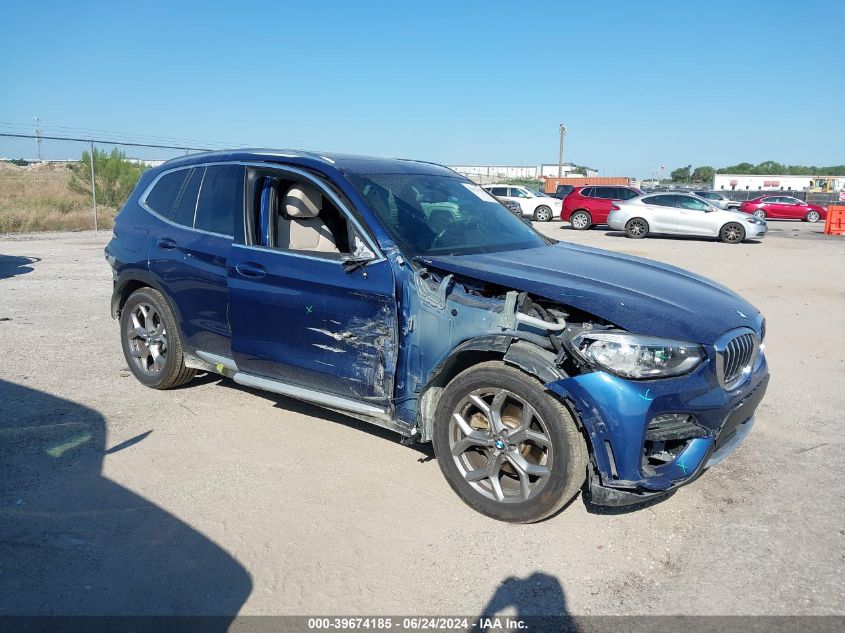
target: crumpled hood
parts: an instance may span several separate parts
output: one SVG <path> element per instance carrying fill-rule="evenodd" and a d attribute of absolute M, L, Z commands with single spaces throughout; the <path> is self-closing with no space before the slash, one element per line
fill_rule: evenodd
<path fill-rule="evenodd" d="M 751 327 L 759 332 L 761 318 L 757 309 L 734 292 L 710 280 L 679 268 L 646 259 L 575 244 L 560 243 L 547 247 L 483 254 L 417 258 L 426 266 L 547 298 L 592 314 L 634 333 L 672 338 L 711 345 L 723 332 L 742 326 Z"/>

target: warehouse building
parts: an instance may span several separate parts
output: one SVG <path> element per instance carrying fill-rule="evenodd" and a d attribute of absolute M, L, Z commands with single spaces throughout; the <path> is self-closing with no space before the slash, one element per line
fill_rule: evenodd
<path fill-rule="evenodd" d="M 766 175 L 729 174 L 715 174 L 713 182 L 713 190 L 740 191 L 805 191 L 811 189 L 839 191 L 845 187 L 845 177 L 839 176 L 822 176 Z"/>

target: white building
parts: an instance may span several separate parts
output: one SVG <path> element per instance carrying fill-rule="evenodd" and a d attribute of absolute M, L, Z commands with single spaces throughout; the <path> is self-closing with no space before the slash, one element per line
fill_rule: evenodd
<path fill-rule="evenodd" d="M 520 178 L 537 178 L 538 171 L 536 166 L 496 165 L 449 165 L 451 169 L 469 178 L 497 179 Z"/>
<path fill-rule="evenodd" d="M 713 182 L 713 190 L 758 191 L 804 191 L 814 186 L 817 178 L 829 178 L 833 180 L 832 185 L 832 190 L 842 190 L 845 185 L 845 177 L 805 176 L 777 175 L 715 174 Z"/>
<path fill-rule="evenodd" d="M 593 177 L 598 176 L 598 170 L 586 169 L 586 174 L 580 171 L 577 173 L 573 173 L 575 166 L 570 163 L 564 163 L 562 177 L 568 177 L 584 175 L 588 177 Z M 544 164 L 540 165 L 540 175 L 544 177 L 550 177 L 554 178 L 558 177 L 558 163 L 552 164 Z"/>

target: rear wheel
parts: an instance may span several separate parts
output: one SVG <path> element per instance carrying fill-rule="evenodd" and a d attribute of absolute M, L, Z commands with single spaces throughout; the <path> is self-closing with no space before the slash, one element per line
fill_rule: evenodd
<path fill-rule="evenodd" d="M 552 212 L 550 207 L 546 206 L 540 206 L 535 209 L 534 216 L 535 220 L 541 222 L 546 222 L 551 220 L 552 216 Z"/>
<path fill-rule="evenodd" d="M 586 444 L 570 412 L 544 389 L 542 384 L 526 374 L 499 361 L 492 361 L 476 365 L 458 375 L 445 388 L 436 411 L 433 436 L 434 447 L 441 470 L 454 491 L 472 508 L 496 520 L 526 523 L 542 520 L 558 511 L 580 490 L 586 476 L 587 458 Z"/>
<path fill-rule="evenodd" d="M 195 370 L 185 367 L 180 334 L 175 317 L 165 297 L 154 289 L 147 287 L 135 291 L 128 299 L 121 312 L 120 321 L 122 345 L 126 361 L 133 374 L 143 384 L 154 389 L 166 389 L 178 386 L 187 382 L 195 375 Z"/>
<path fill-rule="evenodd" d="M 636 239 L 644 238 L 649 233 L 649 226 L 647 221 L 642 218 L 633 218 L 626 223 L 625 230 L 626 234 L 629 238 Z"/>
<path fill-rule="evenodd" d="M 746 235 L 745 230 L 739 223 L 731 222 L 723 226 L 720 232 L 720 238 L 722 242 L 732 244 L 740 243 L 744 240 Z"/>
<path fill-rule="evenodd" d="M 820 217 L 819 211 L 811 210 L 806 214 L 805 219 L 808 222 L 814 223 L 819 221 Z"/>
<path fill-rule="evenodd" d="M 762 209 L 758 209 L 753 212 L 754 216 L 760 219 L 766 220 L 766 214 L 764 210 Z"/>
<path fill-rule="evenodd" d="M 585 211 L 575 211 L 570 218 L 571 227 L 576 230 L 585 230 L 590 228 L 592 224 L 592 219 L 589 213 Z"/>

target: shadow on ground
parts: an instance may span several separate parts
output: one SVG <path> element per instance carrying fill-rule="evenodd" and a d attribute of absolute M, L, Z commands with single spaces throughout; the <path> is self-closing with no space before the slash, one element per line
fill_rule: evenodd
<path fill-rule="evenodd" d="M 34 270 L 32 265 L 41 260 L 39 258 L 15 256 L 0 254 L 0 279 L 3 279 L 28 273 Z"/>
<path fill-rule="evenodd" d="M 577 628 L 568 611 L 564 590 L 556 577 L 540 572 L 536 572 L 524 578 L 508 577 L 503 580 L 480 613 L 472 630 L 473 633 L 480 633 L 489 629 L 500 630 L 505 627 L 487 626 L 489 621 L 505 614 L 518 620 L 526 621 L 528 631 L 556 631 L 562 633 L 575 633 Z"/>
<path fill-rule="evenodd" d="M 236 615 L 253 588 L 249 574 L 233 557 L 197 531 L 149 501 L 101 476 L 105 451 L 105 422 L 100 413 L 76 403 L 16 384 L 0 380 L 0 402 L 4 403 L 0 427 L 0 615 Z M 145 439 L 147 432 L 110 449 L 109 454 L 132 449 Z M 229 617 L 211 619 L 205 630 L 228 630 Z"/>

